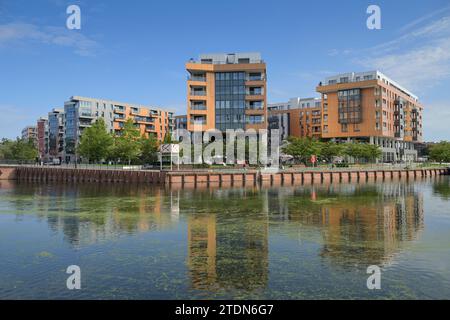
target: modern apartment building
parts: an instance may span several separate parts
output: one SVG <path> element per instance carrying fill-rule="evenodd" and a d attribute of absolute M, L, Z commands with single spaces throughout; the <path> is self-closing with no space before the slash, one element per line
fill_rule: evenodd
<path fill-rule="evenodd" d="M 320 138 L 321 136 L 322 108 L 320 98 L 291 98 L 288 102 L 269 104 L 268 107 L 268 129 L 279 129 L 281 140 L 286 140 L 289 136 L 304 137 L 311 137 Z"/>
<path fill-rule="evenodd" d="M 175 116 L 175 129 L 182 129 L 187 130 L 187 115 L 177 115 L 179 116 Z"/>
<path fill-rule="evenodd" d="M 120 132 L 123 128 L 125 122 L 129 119 L 133 119 L 136 126 L 140 129 L 141 135 L 146 135 L 153 134 L 161 142 L 167 134 L 171 134 L 175 127 L 175 119 L 172 111 L 168 111 L 153 107 L 149 107 L 124 103 L 120 103 L 114 102 L 114 122 L 113 126 L 115 134 L 120 134 Z"/>
<path fill-rule="evenodd" d="M 37 140 L 37 144 L 39 155 L 40 160 L 43 161 L 47 161 L 48 159 L 48 120 L 46 117 L 42 117 L 37 120 L 36 132 Z"/>
<path fill-rule="evenodd" d="M 35 142 L 37 137 L 36 134 L 36 126 L 26 126 L 21 132 L 21 138 L 26 141 L 31 140 Z"/>
<path fill-rule="evenodd" d="M 339 141 L 363 141 L 379 145 L 383 151 L 383 158 L 384 162 L 415 160 L 418 152 L 414 149 L 414 144 L 422 141 L 422 119 L 423 107 L 416 96 L 408 90 L 378 71 L 370 71 L 359 73 L 346 73 L 327 78 L 317 86 L 317 91 L 322 94 L 322 137 Z"/>
<path fill-rule="evenodd" d="M 186 65 L 186 69 L 189 74 L 187 82 L 187 127 L 189 131 L 204 131 L 210 129 L 218 129 L 222 131 L 229 129 L 263 129 L 267 127 L 266 85 L 266 66 L 259 53 L 223 53 L 219 54 L 201 54 L 198 61 L 190 60 Z"/>
<path fill-rule="evenodd" d="M 64 110 L 62 109 L 55 108 L 50 112 L 48 114 L 48 155 L 50 160 L 58 159 L 60 162 L 63 160 L 64 142 Z"/>
<path fill-rule="evenodd" d="M 178 130 L 187 130 L 187 115 L 177 115 L 179 116 L 175 116 L 175 134 L 174 139 L 178 141 L 180 140 L 180 138 Z"/>
<path fill-rule="evenodd" d="M 139 105 L 108 100 L 83 97 L 77 96 L 73 96 L 64 105 L 64 160 L 67 162 L 72 162 L 76 160 L 75 148 L 79 141 L 84 129 L 91 126 L 98 118 L 102 118 L 105 122 L 108 131 L 115 134 L 120 134 L 126 120 L 130 118 L 134 120 L 135 126 L 139 128 L 142 135 L 154 134 L 158 140 L 163 140 L 166 134 L 170 134 L 174 128 L 175 124 L 172 112 L 153 107 Z"/>

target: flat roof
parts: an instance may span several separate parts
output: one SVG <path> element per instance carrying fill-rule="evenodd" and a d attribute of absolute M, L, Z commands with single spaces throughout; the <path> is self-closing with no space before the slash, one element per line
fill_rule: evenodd
<path fill-rule="evenodd" d="M 241 53 L 214 53 L 200 54 L 198 60 L 191 59 L 189 62 L 192 63 L 199 63 L 220 64 L 236 64 L 243 63 L 241 59 L 249 60 L 247 63 L 263 63 L 260 52 L 243 52 Z"/>
<path fill-rule="evenodd" d="M 330 81 L 336 81 L 336 83 L 341 83 L 340 80 L 342 78 L 348 78 L 348 82 L 355 82 L 364 81 L 364 76 L 371 76 L 372 80 L 379 80 L 384 81 L 398 89 L 411 97 L 417 101 L 420 99 L 410 91 L 393 80 L 381 72 L 377 70 L 373 70 L 371 71 L 359 72 L 355 72 L 343 73 L 328 77 L 323 81 L 323 85 L 328 85 Z"/>
<path fill-rule="evenodd" d="M 150 109 L 163 111 L 166 112 L 173 113 L 175 112 L 171 109 L 166 109 L 159 107 L 154 106 L 150 106 L 139 104 L 129 103 L 106 99 L 97 98 L 93 98 L 81 96 L 72 96 L 69 101 L 66 101 L 65 104 L 74 101 L 85 101 L 98 102 L 116 105 L 121 106 L 128 106 L 133 107 Z"/>

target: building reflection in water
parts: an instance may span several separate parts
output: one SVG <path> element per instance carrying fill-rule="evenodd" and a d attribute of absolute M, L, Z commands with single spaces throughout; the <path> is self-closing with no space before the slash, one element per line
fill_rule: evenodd
<path fill-rule="evenodd" d="M 286 220 L 300 224 L 297 235 L 305 236 L 311 233 L 306 231 L 313 227 L 320 229 L 322 243 L 321 256 L 332 263 L 347 267 L 358 265 L 366 266 L 375 264 L 380 265 L 389 264 L 405 243 L 417 238 L 424 226 L 423 195 L 414 191 L 414 185 L 403 183 L 372 185 L 331 185 L 300 190 L 292 190 L 284 189 L 282 194 L 278 193 L 279 209 L 274 203 L 271 208 L 271 217 L 280 220 Z M 316 239 L 307 239 L 302 240 L 318 241 Z"/>
<path fill-rule="evenodd" d="M 269 269 L 269 223 L 271 235 L 282 235 L 320 244 L 319 255 L 333 265 L 347 267 L 389 264 L 406 243 L 417 238 L 424 226 L 422 193 L 415 191 L 414 184 L 397 182 L 381 184 L 334 184 L 315 187 L 239 188 L 208 190 L 168 190 L 143 186 L 93 184 L 50 186 L 35 184 L 17 184 L 12 190 L 17 196 L 14 204 L 19 215 L 32 212 L 42 219 L 46 219 L 51 229 L 57 232 L 62 231 L 66 240 L 74 246 L 81 246 L 118 237 L 125 234 L 162 230 L 173 227 L 180 223 L 186 223 L 187 233 L 187 266 L 192 288 L 198 290 L 237 289 L 254 290 L 263 289 L 268 285 Z M 438 188 L 448 190 L 448 186 Z"/>
<path fill-rule="evenodd" d="M 187 215 L 188 241 L 188 266 L 192 289 L 214 291 L 222 289 L 228 290 L 241 289 L 248 291 L 265 288 L 268 281 L 268 232 L 269 223 L 267 213 L 267 201 L 263 201 L 259 190 L 243 189 L 228 189 L 199 194 L 195 192 L 189 196 L 184 195 L 182 204 L 182 208 L 195 208 Z M 202 206 L 207 203 L 207 212 L 202 212 Z"/>
<path fill-rule="evenodd" d="M 15 203 L 17 215 L 33 213 L 41 219 L 46 219 L 49 226 L 54 232 L 62 231 L 67 242 L 74 246 L 83 246 L 98 242 L 116 238 L 123 234 L 131 234 L 156 230 L 162 230 L 174 226 L 178 220 L 179 214 L 179 191 L 165 193 L 162 189 L 143 186 L 123 185 L 83 184 L 78 185 L 66 184 L 56 186 L 28 183 L 17 183 L 14 189 L 14 194 L 19 196 Z"/>

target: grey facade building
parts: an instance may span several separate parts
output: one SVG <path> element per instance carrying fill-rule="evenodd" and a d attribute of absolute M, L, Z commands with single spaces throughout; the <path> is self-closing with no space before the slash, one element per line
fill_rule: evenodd
<path fill-rule="evenodd" d="M 105 122 L 108 131 L 112 133 L 113 132 L 114 110 L 114 105 L 105 100 L 95 99 L 77 96 L 72 96 L 69 101 L 64 102 L 64 119 L 63 123 L 64 127 L 64 141 L 63 145 L 64 149 L 64 162 L 72 162 L 77 161 L 77 158 L 75 150 L 84 129 L 91 126 L 98 118 L 103 118 Z"/>
<path fill-rule="evenodd" d="M 56 108 L 48 113 L 48 154 L 49 152 L 48 158 L 51 160 L 57 159 L 61 162 L 63 160 L 64 142 L 64 110 Z"/>

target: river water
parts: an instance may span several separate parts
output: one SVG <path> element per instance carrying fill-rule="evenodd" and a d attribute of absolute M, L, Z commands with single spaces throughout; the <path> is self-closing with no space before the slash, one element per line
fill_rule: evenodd
<path fill-rule="evenodd" d="M 139 185 L 71 184 L 47 184 L 0 182 L 0 299 L 295 299 L 450 299 L 450 177 L 433 177 L 408 182 L 404 180 L 394 182 L 263 188 L 258 187 L 173 190 Z M 81 269 L 81 290 L 68 290 L 66 268 L 75 264 Z M 381 289 L 369 290 L 367 286 L 367 268 L 373 264 L 381 269 Z"/>

